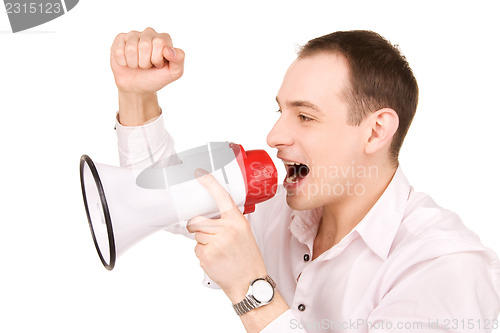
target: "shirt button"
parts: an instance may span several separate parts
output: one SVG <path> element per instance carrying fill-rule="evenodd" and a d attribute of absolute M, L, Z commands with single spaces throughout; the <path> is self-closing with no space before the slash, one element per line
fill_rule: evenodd
<path fill-rule="evenodd" d="M 298 310 L 302 312 L 305 311 L 306 308 L 304 304 L 300 304 L 298 307 Z"/>
<path fill-rule="evenodd" d="M 310 258 L 309 254 L 305 254 L 303 258 L 304 260 L 304 261 L 308 262 L 310 259 Z"/>

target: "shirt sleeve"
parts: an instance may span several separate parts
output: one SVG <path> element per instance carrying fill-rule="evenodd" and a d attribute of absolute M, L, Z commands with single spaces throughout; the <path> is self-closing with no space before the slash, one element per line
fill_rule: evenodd
<path fill-rule="evenodd" d="M 260 333 L 280 333 L 303 332 L 303 333 L 307 332 L 305 328 L 299 319 L 294 316 L 293 310 L 289 309 L 283 313 L 273 321 L 264 328 Z"/>
<path fill-rule="evenodd" d="M 115 125 L 118 142 L 118 147 L 120 166 L 139 169 L 144 169 L 160 160 L 168 158 L 172 159 L 171 164 L 179 164 L 174 147 L 174 141 L 170 135 L 166 130 L 164 126 L 163 115 L 161 115 L 152 121 L 142 126 L 123 126 L 117 120 Z"/>
<path fill-rule="evenodd" d="M 444 332 L 489 332 L 498 327 L 497 315 L 499 307 L 498 286 L 498 267 L 492 266 L 492 260 L 487 251 L 479 251 L 450 254 L 420 263 L 410 268 L 400 275 L 390 289 L 370 315 L 365 324 L 368 332 Z"/>
<path fill-rule="evenodd" d="M 121 167 L 133 168 L 139 170 L 143 170 L 161 160 L 168 160 L 167 164 L 174 165 L 181 162 L 177 156 L 174 147 L 174 141 L 165 128 L 162 114 L 155 119 L 142 126 L 122 126 L 117 119 L 115 126 L 118 143 L 119 158 Z M 164 230 L 177 234 L 181 234 L 194 240 L 194 236 L 187 231 L 186 226 L 186 221 L 179 221 L 179 223 L 172 225 Z"/>

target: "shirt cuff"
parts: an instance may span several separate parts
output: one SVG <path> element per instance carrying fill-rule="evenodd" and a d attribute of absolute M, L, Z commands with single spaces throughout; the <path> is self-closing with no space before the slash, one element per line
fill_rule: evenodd
<path fill-rule="evenodd" d="M 292 309 L 289 309 L 283 313 L 273 321 L 264 328 L 260 333 L 275 333 L 296 332 L 306 332 L 300 320 L 295 317 Z"/>
<path fill-rule="evenodd" d="M 175 154 L 173 140 L 165 129 L 164 124 L 163 115 L 161 115 L 145 124 L 140 126 L 125 126 L 120 124 L 117 119 L 115 125 L 118 142 L 118 147 L 120 162 L 120 166 L 125 167 L 145 168 L 153 164 L 160 159 Z"/>

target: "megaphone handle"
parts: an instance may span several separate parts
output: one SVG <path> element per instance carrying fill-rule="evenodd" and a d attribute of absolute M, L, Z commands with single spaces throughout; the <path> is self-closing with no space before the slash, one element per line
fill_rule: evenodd
<path fill-rule="evenodd" d="M 202 282 L 204 286 L 214 289 L 222 289 L 213 281 L 212 281 L 206 273 L 204 273 L 204 277 L 203 282 Z"/>

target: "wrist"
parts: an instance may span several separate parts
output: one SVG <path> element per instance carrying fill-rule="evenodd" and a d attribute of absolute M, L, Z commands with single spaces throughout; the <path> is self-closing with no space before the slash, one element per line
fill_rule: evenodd
<path fill-rule="evenodd" d="M 227 297 L 228 297 L 232 304 L 235 304 L 239 302 L 245 298 L 252 280 L 245 284 L 226 292 Z"/>
<path fill-rule="evenodd" d="M 261 307 L 270 304 L 274 298 L 276 285 L 270 276 L 267 276 L 256 279 L 251 282 L 250 286 L 246 295 L 243 300 L 237 303 L 233 303 L 233 308 L 239 316 L 246 314 L 248 312 Z"/>
<path fill-rule="evenodd" d="M 128 126 L 139 126 L 160 115 L 161 113 L 156 92 L 141 92 L 141 93 L 119 90 L 119 109 L 118 118 L 121 125 Z"/>
<path fill-rule="evenodd" d="M 243 280 L 233 284 L 229 290 L 225 290 L 226 295 L 233 304 L 235 304 L 243 300 L 246 296 L 249 290 L 251 284 L 255 279 L 262 278 L 266 277 L 268 275 L 265 270 L 260 273 L 251 274 L 248 279 Z"/>

